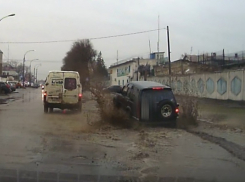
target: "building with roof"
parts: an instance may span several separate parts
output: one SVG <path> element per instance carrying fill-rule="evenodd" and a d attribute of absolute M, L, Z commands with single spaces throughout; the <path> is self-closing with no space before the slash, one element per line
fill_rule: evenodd
<path fill-rule="evenodd" d="M 119 61 L 113 64 L 109 67 L 110 81 L 110 85 L 119 85 L 123 86 L 129 82 L 139 80 L 140 75 L 141 76 L 138 70 L 141 66 L 146 66 L 151 70 L 153 70 L 153 67 L 158 64 L 159 64 L 160 60 L 164 58 L 164 52 L 160 52 L 162 53 L 152 53 L 150 54 L 150 58 L 145 59 L 143 58 L 135 58 L 124 60 Z"/>

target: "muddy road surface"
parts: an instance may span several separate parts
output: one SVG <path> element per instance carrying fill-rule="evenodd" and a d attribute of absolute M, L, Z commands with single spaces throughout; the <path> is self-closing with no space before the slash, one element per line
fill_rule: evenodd
<path fill-rule="evenodd" d="M 168 181 L 245 181 L 245 162 L 239 159 L 220 146 L 180 129 L 175 129 L 160 127 L 142 127 L 135 129 L 124 129 L 104 124 L 100 124 L 95 101 L 87 99 L 83 106 L 83 112 L 79 113 L 55 109 L 53 113 L 44 114 L 40 89 L 25 89 L 24 96 L 15 101 L 0 106 L 0 180 L 3 181 Z"/>

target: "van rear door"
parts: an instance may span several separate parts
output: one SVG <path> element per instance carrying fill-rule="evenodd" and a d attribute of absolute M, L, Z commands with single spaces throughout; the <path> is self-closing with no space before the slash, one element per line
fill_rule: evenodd
<path fill-rule="evenodd" d="M 48 80 L 49 80 L 48 83 L 46 90 L 47 90 L 47 102 L 52 103 L 61 103 L 62 99 L 63 85 L 63 73 L 50 73 Z"/>
<path fill-rule="evenodd" d="M 63 98 L 63 102 L 69 104 L 74 104 L 78 103 L 79 98 L 78 100 L 79 91 L 78 87 L 77 78 L 74 76 L 71 76 L 71 75 L 64 78 Z"/>

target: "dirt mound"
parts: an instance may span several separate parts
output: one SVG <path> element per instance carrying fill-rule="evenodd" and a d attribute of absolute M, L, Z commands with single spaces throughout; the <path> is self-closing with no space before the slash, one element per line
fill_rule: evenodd
<path fill-rule="evenodd" d="M 94 87 L 96 88 L 91 88 L 91 92 L 96 101 L 97 101 L 98 111 L 100 115 L 101 119 L 101 123 L 108 123 L 112 125 L 112 126 L 126 128 L 131 128 L 135 129 L 139 127 L 139 123 L 136 123 L 138 122 L 132 120 L 129 116 L 124 110 L 116 108 L 114 105 L 113 100 L 114 95 L 112 94 L 105 93 L 101 92 L 102 88 L 100 88 Z"/>
<path fill-rule="evenodd" d="M 198 98 L 197 98 L 190 96 L 183 96 L 179 95 L 175 97 L 180 105 L 180 115 L 178 120 L 177 127 L 183 129 L 187 129 L 191 126 L 197 126 L 198 124 L 198 118 L 199 114 L 198 109 Z"/>

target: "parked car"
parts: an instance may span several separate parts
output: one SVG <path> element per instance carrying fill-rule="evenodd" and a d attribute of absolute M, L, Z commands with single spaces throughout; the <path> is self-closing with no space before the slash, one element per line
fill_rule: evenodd
<path fill-rule="evenodd" d="M 11 89 L 9 85 L 5 82 L 0 82 L 0 93 L 2 93 L 7 94 L 11 92 Z"/>
<path fill-rule="evenodd" d="M 116 94 L 113 100 L 115 106 L 123 109 L 132 117 L 140 121 L 145 122 L 159 122 L 168 123 L 172 125 L 172 126 L 176 126 L 177 120 L 179 113 L 179 105 L 176 100 L 171 88 L 165 85 L 156 82 L 148 81 L 133 81 L 124 86 L 121 93 Z"/>
<path fill-rule="evenodd" d="M 16 91 L 16 84 L 14 83 L 8 82 L 10 83 L 8 83 L 10 87 L 12 92 L 15 91 Z"/>
<path fill-rule="evenodd" d="M 7 81 L 8 85 L 9 84 L 12 91 L 16 91 L 17 86 L 16 88 L 16 86 L 17 82 L 15 81 Z"/>
<path fill-rule="evenodd" d="M 35 88 L 39 88 L 39 84 L 35 83 L 30 87 Z"/>
<path fill-rule="evenodd" d="M 19 82 L 16 83 L 16 88 L 21 88 L 22 86 L 23 85 Z"/>

